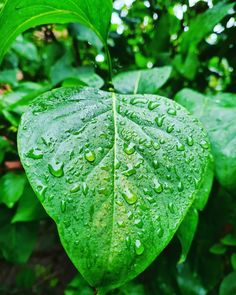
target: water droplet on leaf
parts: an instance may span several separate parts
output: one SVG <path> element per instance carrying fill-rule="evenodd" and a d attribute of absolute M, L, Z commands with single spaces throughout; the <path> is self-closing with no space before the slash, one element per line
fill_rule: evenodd
<path fill-rule="evenodd" d="M 64 163 L 56 161 L 54 161 L 48 165 L 49 171 L 52 175 L 59 178 L 63 176 L 64 175 L 63 166 L 64 168 Z"/>
<path fill-rule="evenodd" d="M 126 202 L 131 205 L 132 204 L 136 203 L 137 199 L 137 195 L 132 192 L 128 189 L 125 190 L 127 191 L 123 193 L 123 196 Z"/>
<path fill-rule="evenodd" d="M 135 251 L 137 255 L 142 255 L 145 249 L 140 240 L 136 240 L 135 243 Z"/>

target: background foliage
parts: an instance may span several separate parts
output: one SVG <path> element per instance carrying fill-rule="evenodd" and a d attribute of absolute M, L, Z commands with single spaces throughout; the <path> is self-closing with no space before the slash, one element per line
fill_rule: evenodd
<path fill-rule="evenodd" d="M 192 100 L 188 109 L 198 117 L 200 112 L 204 118 L 208 117 L 208 121 L 203 121 L 206 127 L 212 122 L 225 134 L 229 145 L 226 155 L 230 158 L 231 175 L 221 175 L 221 166 L 217 168 L 215 181 L 207 207 L 200 215 L 196 235 L 186 261 L 180 264 L 181 244 L 176 237 L 150 267 L 134 281 L 114 292 L 114 294 L 179 294 L 183 295 L 228 294 L 236 294 L 236 211 L 235 180 L 232 176 L 235 170 L 235 132 L 236 96 L 235 74 L 236 62 L 236 25 L 234 1 L 149 1 L 115 0 L 109 42 L 115 76 L 114 83 L 116 91 L 124 93 L 157 93 L 185 103 L 184 95 L 190 91 Z M 52 221 L 48 218 L 29 185 L 21 166 L 17 152 L 16 138 L 17 130 L 21 115 L 32 100 L 41 93 L 59 86 L 85 85 L 105 89 L 107 74 L 107 66 L 102 45 L 97 36 L 80 24 L 52 25 L 36 27 L 19 36 L 5 57 L 0 69 L 0 294 L 93 294 L 93 291 L 76 272 L 60 245 L 56 229 Z M 215 153 L 222 162 L 223 147 L 219 146 Z M 224 96 L 224 105 L 215 106 L 214 102 Z M 136 75 L 140 75 L 139 85 L 132 85 L 132 79 L 136 80 Z M 209 111 L 203 107 L 206 100 L 211 100 Z M 224 109 L 228 111 L 221 119 Z M 224 121 L 232 128 L 225 127 Z M 207 116 L 213 108 L 214 112 Z M 193 108 L 194 103 L 199 109 Z M 1 7 L 5 1 L 0 1 Z"/>

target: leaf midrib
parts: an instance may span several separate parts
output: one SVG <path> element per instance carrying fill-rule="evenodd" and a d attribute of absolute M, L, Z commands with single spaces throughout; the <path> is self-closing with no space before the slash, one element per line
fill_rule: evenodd
<path fill-rule="evenodd" d="M 115 198 L 117 189 L 116 182 L 116 168 L 115 170 L 116 165 L 116 161 L 117 145 L 118 132 L 117 123 L 117 104 L 116 100 L 117 98 L 115 93 L 113 91 L 112 96 L 112 111 L 113 115 L 114 133 L 114 140 L 113 149 L 114 153 L 113 168 L 113 197 L 112 212 L 112 216 L 111 235 L 110 244 L 108 253 L 108 264 L 110 263 L 111 257 L 111 252 L 113 237 L 114 222 L 115 208 Z"/>

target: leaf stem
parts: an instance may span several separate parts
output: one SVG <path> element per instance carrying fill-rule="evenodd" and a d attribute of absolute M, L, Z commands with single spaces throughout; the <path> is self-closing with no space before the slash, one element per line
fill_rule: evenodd
<path fill-rule="evenodd" d="M 108 65 L 108 81 L 107 86 L 108 84 L 108 90 L 112 92 L 114 91 L 114 87 L 112 81 L 112 62 L 111 57 L 108 46 L 107 45 L 106 43 L 105 48 L 105 52 Z"/>

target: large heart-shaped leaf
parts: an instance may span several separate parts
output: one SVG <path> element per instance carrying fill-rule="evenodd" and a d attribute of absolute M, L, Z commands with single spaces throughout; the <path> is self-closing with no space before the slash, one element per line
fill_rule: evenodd
<path fill-rule="evenodd" d="M 107 36 L 110 23 L 110 19 L 112 11 L 112 0 L 66 0 L 62 1 L 54 0 L 34 0 L 33 2 L 30 0 L 6 0 L 4 5 L 0 13 L 0 62 L 11 44 L 20 33 L 34 26 L 50 23 L 61 23 L 78 22 L 85 25 L 94 31 L 105 46 L 106 43 Z"/>
<path fill-rule="evenodd" d="M 235 150 L 236 142 L 236 94 L 222 93 L 214 97 L 206 96 L 190 89 L 183 89 L 176 95 L 175 100 L 186 108 L 200 119 L 204 125 L 208 133 L 212 146 L 212 151 L 215 158 L 215 165 L 216 175 L 220 183 L 224 186 L 230 188 L 236 187 L 236 148 Z"/>
<path fill-rule="evenodd" d="M 178 104 L 168 99 L 153 95 L 118 95 L 88 88 L 67 88 L 53 91 L 39 97 L 23 116 L 18 135 L 19 153 L 30 182 L 48 214 L 56 221 L 63 246 L 74 264 L 91 285 L 104 290 L 121 285 L 136 276 L 146 268 L 168 244 L 195 199 L 198 190 L 204 178 L 209 163 L 211 159 L 208 139 L 200 123 Z"/>

